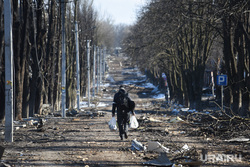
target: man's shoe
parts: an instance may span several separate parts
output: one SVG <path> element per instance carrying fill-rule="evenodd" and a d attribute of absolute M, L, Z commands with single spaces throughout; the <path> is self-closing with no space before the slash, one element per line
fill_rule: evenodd
<path fill-rule="evenodd" d="M 123 140 L 123 136 L 122 135 L 120 136 L 121 140 Z"/>
<path fill-rule="evenodd" d="M 126 132 L 124 135 L 126 140 L 128 137 Z"/>

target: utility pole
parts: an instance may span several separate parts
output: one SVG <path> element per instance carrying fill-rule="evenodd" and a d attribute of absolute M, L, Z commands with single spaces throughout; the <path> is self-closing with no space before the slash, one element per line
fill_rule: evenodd
<path fill-rule="evenodd" d="M 100 83 L 100 87 L 102 83 L 102 49 L 100 49 L 99 52 L 99 58 L 100 56 L 99 60 L 100 58 L 99 65 L 99 69 L 100 69 L 99 73 Z"/>
<path fill-rule="evenodd" d="M 106 47 L 104 47 L 103 52 L 103 63 L 102 61 L 103 65 L 103 81 L 104 83 L 105 75 L 105 70 L 106 72 L 105 67 L 105 61 L 106 55 L 105 57 L 106 53 Z"/>
<path fill-rule="evenodd" d="M 100 62 L 99 58 L 100 60 L 99 53 L 99 47 L 97 47 L 97 93 L 99 93 L 100 77 L 99 79 L 100 68 L 99 70 L 100 65 L 99 67 L 99 60 Z"/>
<path fill-rule="evenodd" d="M 62 88 L 61 102 L 62 108 L 61 106 L 62 113 L 62 117 L 66 117 L 65 111 L 66 105 L 66 51 L 65 34 L 65 11 L 66 1 L 68 0 L 61 0 L 61 7 L 62 23 L 62 75 L 61 90 Z"/>
<path fill-rule="evenodd" d="M 92 40 L 87 40 L 87 70 L 88 84 L 88 107 L 90 107 L 90 41 Z"/>
<path fill-rule="evenodd" d="M 5 0 L 4 3 L 4 25 L 5 45 L 5 140 L 8 142 L 13 142 L 13 51 L 12 32 L 12 22 L 11 1 L 7 0 Z"/>
<path fill-rule="evenodd" d="M 77 84 L 77 88 L 76 92 L 77 96 L 77 110 L 80 111 L 80 75 L 79 60 L 79 46 L 78 33 L 78 29 L 77 14 L 77 6 L 78 6 L 77 4 L 78 0 L 75 0 L 75 34 L 76 50 L 76 72 Z"/>
<path fill-rule="evenodd" d="M 80 70 L 79 65 L 79 48 L 78 33 L 78 24 L 76 20 L 75 23 L 75 31 L 76 47 L 76 71 L 77 75 L 76 73 L 77 81 L 77 91 L 76 89 L 77 93 L 77 109 L 79 112 L 80 108 L 80 72 L 79 68 Z"/>
<path fill-rule="evenodd" d="M 93 61 L 93 99 L 95 96 L 95 92 L 96 82 L 95 84 L 96 80 L 95 82 L 96 74 L 96 68 L 95 70 L 96 66 L 96 46 L 94 46 L 94 50 Z"/>

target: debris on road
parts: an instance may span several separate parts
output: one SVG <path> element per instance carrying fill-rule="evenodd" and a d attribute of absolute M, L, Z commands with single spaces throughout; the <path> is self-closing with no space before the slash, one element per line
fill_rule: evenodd
<path fill-rule="evenodd" d="M 183 152 L 189 150 L 189 146 L 186 144 L 182 147 L 181 152 Z"/>
<path fill-rule="evenodd" d="M 165 147 L 158 142 L 150 141 L 149 140 L 147 150 L 150 151 L 158 152 L 159 153 L 164 152 L 169 153 L 169 151 L 170 149 Z"/>
<path fill-rule="evenodd" d="M 243 137 L 233 138 L 228 140 L 224 140 L 224 141 L 229 142 L 248 142 L 250 139 L 248 138 L 246 138 L 242 136 Z"/>
<path fill-rule="evenodd" d="M 132 148 L 130 149 L 140 151 L 145 151 L 146 149 L 146 148 L 143 144 L 139 142 L 135 139 L 133 140 L 132 141 Z"/>
<path fill-rule="evenodd" d="M 178 164 L 173 164 L 172 167 L 182 167 L 182 165 L 180 164 L 176 165 Z"/>
<path fill-rule="evenodd" d="M 174 118 L 169 121 L 171 123 L 184 123 L 185 121 L 178 116 Z"/>
<path fill-rule="evenodd" d="M 163 121 L 155 119 L 151 117 L 148 119 L 148 120 L 152 122 L 161 122 Z"/>
<path fill-rule="evenodd" d="M 166 154 L 167 153 L 160 153 L 160 156 L 156 159 L 145 162 L 143 162 L 144 165 L 148 165 L 161 166 L 167 166 L 169 167 L 173 165 L 173 164 L 168 158 Z"/>

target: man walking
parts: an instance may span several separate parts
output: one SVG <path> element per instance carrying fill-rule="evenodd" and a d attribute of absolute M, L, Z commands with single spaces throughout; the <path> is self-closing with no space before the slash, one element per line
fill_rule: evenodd
<path fill-rule="evenodd" d="M 134 101 L 132 101 L 128 94 L 123 86 L 121 86 L 120 85 L 119 90 L 114 96 L 113 104 L 112 109 L 112 118 L 113 116 L 114 118 L 116 109 L 117 109 L 117 121 L 119 130 L 119 134 L 122 141 L 123 139 L 123 134 L 126 139 L 127 139 L 128 137 L 127 133 L 128 125 L 130 117 L 129 112 L 131 111 L 132 114 L 135 115 L 134 111 L 135 105 Z"/>

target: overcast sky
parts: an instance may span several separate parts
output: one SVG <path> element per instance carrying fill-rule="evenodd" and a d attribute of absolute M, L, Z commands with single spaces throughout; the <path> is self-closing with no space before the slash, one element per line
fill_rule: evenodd
<path fill-rule="evenodd" d="M 98 11 L 99 15 L 104 18 L 109 17 L 114 21 L 114 24 L 127 24 L 131 25 L 131 24 L 135 23 L 136 19 L 136 13 L 140 8 L 142 6 L 146 3 L 147 0 L 94 0 L 94 5 Z"/>

